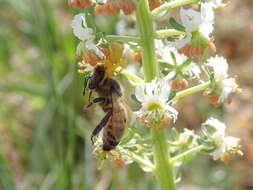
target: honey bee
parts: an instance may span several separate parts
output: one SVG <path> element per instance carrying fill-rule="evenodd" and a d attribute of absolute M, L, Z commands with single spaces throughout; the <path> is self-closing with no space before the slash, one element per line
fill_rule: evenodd
<path fill-rule="evenodd" d="M 121 87 L 118 81 L 111 77 L 107 77 L 106 70 L 104 65 L 96 65 L 92 74 L 88 79 L 87 83 L 86 90 L 90 91 L 90 98 L 93 91 L 97 93 L 98 97 L 90 101 L 86 106 L 86 109 L 95 103 L 99 103 L 100 106 L 106 114 L 97 126 L 96 126 L 91 135 L 91 141 L 94 143 L 93 138 L 98 135 L 104 127 L 103 134 L 103 148 L 102 146 L 103 151 L 109 151 L 115 148 L 119 143 L 124 131 L 126 125 L 127 119 L 127 112 L 125 103 L 123 99 L 123 95 Z"/>

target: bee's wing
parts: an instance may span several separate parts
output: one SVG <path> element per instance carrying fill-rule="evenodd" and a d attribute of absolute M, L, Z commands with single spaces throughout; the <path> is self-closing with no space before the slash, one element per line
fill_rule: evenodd
<path fill-rule="evenodd" d="M 126 116 L 127 121 L 126 126 L 130 126 L 133 125 L 134 122 L 136 118 L 134 113 L 131 108 L 127 100 L 124 96 L 119 97 L 121 98 L 116 97 L 118 98 L 113 98 L 117 96 L 116 95 L 112 95 L 113 106 L 116 105 L 122 105 L 120 106 L 124 109 Z"/>
<path fill-rule="evenodd" d="M 130 124 L 130 126 L 133 125 L 133 124 L 135 120 L 135 115 L 128 102 L 126 98 L 122 98 L 122 101 L 125 103 L 123 103 L 125 106 L 127 114 L 127 119 L 128 117 L 127 122 L 128 127 Z"/>

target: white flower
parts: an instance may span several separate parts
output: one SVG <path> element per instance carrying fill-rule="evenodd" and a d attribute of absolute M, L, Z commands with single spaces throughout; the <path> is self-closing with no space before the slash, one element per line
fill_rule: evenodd
<path fill-rule="evenodd" d="M 216 129 L 217 132 L 220 133 L 224 133 L 226 128 L 226 125 L 218 120 L 214 118 L 210 117 L 212 118 L 210 118 L 202 125 L 209 125 Z"/>
<path fill-rule="evenodd" d="M 87 49 L 93 51 L 95 54 L 96 52 L 96 56 L 97 54 L 101 59 L 104 58 L 105 55 L 104 54 L 92 41 L 87 41 L 86 44 Z"/>
<path fill-rule="evenodd" d="M 179 54 L 175 48 L 170 47 L 166 46 L 168 47 L 164 47 L 161 51 L 163 60 L 167 62 L 167 63 L 171 65 L 175 65 L 174 61 L 175 63 L 176 60 L 176 64 L 181 65 L 188 59 L 185 55 L 181 54 Z M 175 62 L 174 60 L 171 54 L 173 53 L 175 57 Z"/>
<path fill-rule="evenodd" d="M 165 45 L 162 41 L 163 40 L 155 40 L 155 44 L 157 51 L 158 49 L 160 56 L 161 54 L 161 58 L 169 64 L 171 65 L 175 65 L 174 60 L 171 54 L 173 53 L 175 56 L 176 61 L 177 63 L 175 64 L 180 65 L 183 63 L 188 59 L 185 55 L 181 54 L 178 53 L 176 49 L 172 47 L 166 46 Z"/>
<path fill-rule="evenodd" d="M 164 48 L 163 48 L 161 52 L 162 52 L 162 56 L 163 58 L 168 64 L 175 65 L 175 67 L 180 67 L 188 58 L 183 54 L 178 53 L 176 49 L 171 47 L 166 47 Z M 192 62 L 186 67 L 182 68 L 181 72 L 183 73 L 187 73 L 190 77 L 195 78 L 193 77 L 199 78 L 201 72 L 197 64 L 196 64 Z M 167 78 L 173 77 L 171 78 L 173 78 L 176 73 L 176 69 L 174 69 L 169 75 L 171 76 Z M 173 53 L 175 57 L 176 65 L 175 64 L 172 56 L 171 54 Z"/>
<path fill-rule="evenodd" d="M 191 9 L 187 9 L 181 8 L 180 11 L 180 18 L 182 22 L 182 25 L 185 27 L 186 31 L 186 37 L 183 39 L 173 43 L 173 47 L 174 46 L 178 49 L 182 48 L 183 47 L 191 41 L 192 37 L 192 32 L 198 31 L 208 40 L 210 40 L 210 34 L 212 33 L 213 29 L 214 20 L 213 3 L 201 3 L 201 8 L 200 12 Z"/>
<path fill-rule="evenodd" d="M 187 44 L 191 42 L 192 36 L 192 34 L 186 31 L 186 37 L 181 40 L 176 41 L 171 43 L 171 46 L 178 48 L 176 49 L 181 49 L 183 47 Z"/>
<path fill-rule="evenodd" d="M 175 77 L 177 70 L 176 68 L 182 65 L 188 58 L 183 54 L 178 53 L 178 52 L 175 48 L 167 46 L 165 46 L 161 40 L 156 40 L 155 43 L 156 47 L 159 51 L 159 53 L 164 61 L 171 65 L 175 65 L 175 69 L 169 73 L 166 77 L 167 80 L 170 80 Z M 186 72 L 190 77 L 194 77 L 199 78 L 201 72 L 197 64 L 193 63 L 191 63 L 185 68 L 183 68 L 181 72 Z M 175 57 L 175 60 L 173 59 L 172 54 L 173 53 Z M 177 61 L 176 62 L 176 63 L 173 62 Z"/>
<path fill-rule="evenodd" d="M 191 32 L 196 31 L 202 22 L 201 16 L 201 12 L 190 9 L 186 9 L 182 8 L 180 10 L 180 16 L 182 23 L 185 28 L 187 32 Z"/>
<path fill-rule="evenodd" d="M 76 50 L 76 54 L 79 56 L 88 51 L 92 51 L 102 59 L 105 55 L 104 54 L 93 42 L 93 41 L 95 37 L 93 33 L 93 29 L 86 27 L 85 16 L 85 14 L 81 13 L 82 14 L 75 15 L 74 19 L 72 20 L 71 25 L 72 26 L 74 35 L 81 40 L 82 40 L 78 45 Z"/>
<path fill-rule="evenodd" d="M 222 0 L 211 0 L 208 2 L 212 3 L 214 8 L 221 6 L 222 7 L 226 5 L 226 4 L 223 3 Z"/>
<path fill-rule="evenodd" d="M 74 35 L 81 40 L 90 40 L 94 39 L 93 30 L 93 29 L 86 27 L 85 16 L 85 14 L 81 13 L 82 14 L 75 15 L 75 16 L 71 23 L 71 26 L 73 30 Z"/>
<path fill-rule="evenodd" d="M 175 122 L 177 118 L 178 112 L 172 107 L 168 104 L 168 100 L 170 92 L 170 87 L 166 80 L 165 80 L 157 78 L 148 83 L 143 83 L 136 87 L 135 94 L 138 101 L 141 102 L 142 108 L 136 113 L 144 117 L 149 120 L 154 120 L 158 121 L 162 118 L 170 116 L 173 120 L 173 122 Z"/>
<path fill-rule="evenodd" d="M 121 13 L 119 16 L 119 21 L 116 25 L 116 26 L 115 30 L 116 28 L 116 33 L 120 35 L 126 35 L 127 33 L 127 24 L 125 18 Z"/>
<path fill-rule="evenodd" d="M 179 138 L 179 144 L 185 145 L 184 144 L 188 143 L 188 141 L 191 137 L 192 138 L 192 142 L 191 145 L 195 145 L 197 144 L 197 140 L 198 136 L 195 134 L 193 130 L 190 130 L 186 128 L 184 128 L 184 132 L 182 133 L 180 133 Z"/>
<path fill-rule="evenodd" d="M 108 0 L 91 0 L 95 3 L 105 4 L 107 1 Z"/>
<path fill-rule="evenodd" d="M 207 65 L 213 68 L 213 69 L 215 76 L 216 80 L 222 81 L 224 79 L 228 77 L 227 70 L 228 72 L 228 65 L 227 60 L 223 57 L 221 57 L 217 55 L 214 57 L 212 57 L 207 60 Z"/>
<path fill-rule="evenodd" d="M 212 3 L 201 3 L 201 21 L 202 21 L 200 25 L 200 31 L 208 40 L 210 35 L 213 31 L 214 27 L 213 28 L 214 20 L 214 14 L 213 7 Z"/>
<path fill-rule="evenodd" d="M 209 119 L 202 125 L 208 125 L 216 129 L 216 133 L 215 131 L 213 135 L 212 134 L 212 139 L 213 139 L 216 146 L 216 148 L 214 152 L 212 153 L 211 154 L 215 160 L 219 159 L 226 151 L 226 146 L 224 142 L 225 138 L 225 131 L 226 127 L 225 124 L 216 119 L 212 118 Z"/>
<path fill-rule="evenodd" d="M 224 79 L 221 84 L 222 90 L 222 91 L 218 100 L 218 102 L 224 102 L 230 93 L 235 92 L 237 91 L 238 87 L 234 78 L 226 78 L 228 79 Z"/>
<path fill-rule="evenodd" d="M 197 64 L 193 63 L 191 63 L 186 69 L 186 70 L 190 75 L 192 78 L 194 76 L 199 79 L 200 77 L 201 72 Z"/>
<path fill-rule="evenodd" d="M 238 85 L 236 83 L 234 78 L 228 78 L 228 72 L 227 74 L 228 68 L 228 64 L 225 58 L 221 57 L 220 57 L 216 55 L 216 57 L 212 57 L 207 60 L 207 65 L 211 67 L 212 67 L 214 74 L 215 81 L 219 88 L 221 92 L 218 100 L 219 103 L 224 102 L 230 93 L 234 92 L 238 89 Z"/>
<path fill-rule="evenodd" d="M 226 137 L 225 137 L 224 141 L 226 145 L 227 151 L 231 153 L 236 154 L 236 153 L 240 155 L 244 154 L 239 150 L 240 148 L 240 139 L 235 137 L 228 136 Z"/>
<path fill-rule="evenodd" d="M 233 137 L 229 136 L 226 136 L 225 129 L 226 131 L 226 125 L 218 120 L 214 118 L 211 118 L 207 120 L 203 125 L 207 125 L 213 127 L 215 130 L 211 137 L 213 140 L 216 146 L 216 149 L 211 154 L 215 160 L 221 159 L 223 155 L 224 155 L 227 153 L 233 153 L 233 154 L 237 153 L 241 155 L 242 155 L 242 152 L 238 149 L 240 149 L 240 139 L 238 138 Z"/>
<path fill-rule="evenodd" d="M 92 51 L 102 59 L 103 59 L 105 55 L 104 54 L 92 41 L 88 40 L 89 41 L 81 41 L 78 45 L 76 49 L 76 55 L 78 56 L 82 56 L 84 54 L 88 51 Z"/>
<path fill-rule="evenodd" d="M 157 40 L 156 38 L 155 43 L 155 48 L 159 50 L 162 50 L 165 46 L 162 40 Z"/>

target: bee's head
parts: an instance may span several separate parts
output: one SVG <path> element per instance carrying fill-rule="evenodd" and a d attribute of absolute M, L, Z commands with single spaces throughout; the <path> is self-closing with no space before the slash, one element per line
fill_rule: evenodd
<path fill-rule="evenodd" d="M 98 88 L 103 81 L 105 76 L 105 69 L 103 65 L 97 65 L 94 69 L 94 71 L 92 75 L 90 77 L 88 83 L 88 89 L 92 90 Z"/>

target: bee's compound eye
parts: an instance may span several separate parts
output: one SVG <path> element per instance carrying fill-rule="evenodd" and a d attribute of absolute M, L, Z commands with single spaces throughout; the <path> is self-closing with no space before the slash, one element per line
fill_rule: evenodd
<path fill-rule="evenodd" d="M 100 70 L 95 74 L 97 74 L 97 78 L 99 78 L 101 80 L 104 78 L 105 72 L 104 70 Z"/>
<path fill-rule="evenodd" d="M 101 65 L 96 68 L 94 73 L 96 73 L 98 75 L 103 76 L 105 72 L 105 70 L 104 66 Z"/>

